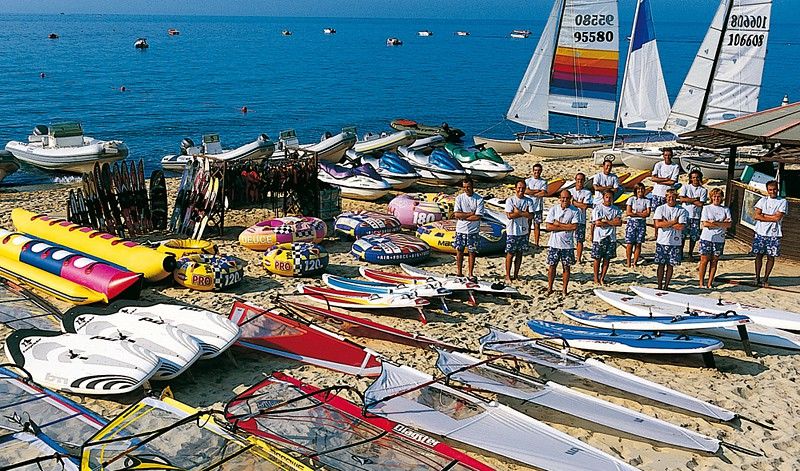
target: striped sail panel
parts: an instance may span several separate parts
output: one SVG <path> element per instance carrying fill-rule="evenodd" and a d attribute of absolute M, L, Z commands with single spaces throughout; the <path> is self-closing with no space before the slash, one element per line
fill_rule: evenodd
<path fill-rule="evenodd" d="M 655 36 L 655 32 L 649 0 L 639 0 L 632 35 L 632 42 L 623 80 L 620 104 L 620 120 L 622 128 L 657 131 L 663 128 L 670 111 L 670 106 Z"/>
<path fill-rule="evenodd" d="M 562 114 L 613 121 L 615 117 L 615 110 L 619 61 L 619 43 L 617 1 L 601 0 L 597 1 L 577 0 L 567 0 L 563 12 L 556 51 L 554 57 L 549 89 L 550 97 L 548 104 L 549 111 Z"/>
<path fill-rule="evenodd" d="M 755 111 L 757 107 L 766 52 L 771 10 L 771 0 L 722 0 L 708 31 L 670 113 L 666 129 L 675 134 L 679 134 L 697 129 L 700 125 L 709 125 Z"/>
<path fill-rule="evenodd" d="M 550 83 L 550 69 L 557 41 L 558 28 L 562 9 L 564 5 L 564 0 L 555 0 L 548 20 L 506 116 L 508 119 L 524 125 L 543 130 L 549 129 L 548 105 Z"/>

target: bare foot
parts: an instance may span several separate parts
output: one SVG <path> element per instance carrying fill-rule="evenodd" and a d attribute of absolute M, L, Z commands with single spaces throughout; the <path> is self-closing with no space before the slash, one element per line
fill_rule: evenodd
<path fill-rule="evenodd" d="M 770 282 L 766 279 L 764 279 L 763 284 L 762 286 L 765 287 L 765 288 L 770 286 L 769 283 Z"/>
<path fill-rule="evenodd" d="M 506 277 L 505 280 L 506 285 L 511 285 L 512 281 L 512 278 Z"/>

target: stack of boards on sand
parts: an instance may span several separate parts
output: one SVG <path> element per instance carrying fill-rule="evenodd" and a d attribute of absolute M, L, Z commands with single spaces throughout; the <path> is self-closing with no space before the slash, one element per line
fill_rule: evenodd
<path fill-rule="evenodd" d="M 237 325 L 217 314 L 193 307 L 165 304 L 149 305 L 145 303 L 117 302 L 105 307 L 76 307 L 63 314 L 40 298 L 16 286 L 13 291 L 23 296 L 10 303 L 0 303 L 0 320 L 15 330 L 6 339 L 4 344 L 6 356 L 17 366 L 26 370 L 36 382 L 46 387 L 79 394 L 124 394 L 137 389 L 150 379 L 169 380 L 184 372 L 197 360 L 216 357 L 232 345 L 241 334 Z"/>
<path fill-rule="evenodd" d="M 169 231 L 192 239 L 201 240 L 212 215 L 222 196 L 221 192 L 222 178 L 212 169 L 210 159 L 204 158 L 193 158 L 191 162 L 184 168 L 174 207 L 169 220 Z"/>
<path fill-rule="evenodd" d="M 126 161 L 101 164 L 96 163 L 92 172 L 84 173 L 82 179 L 82 188 L 69 191 L 67 211 L 69 221 L 123 237 L 130 237 L 166 229 L 167 203 L 166 184 L 162 170 L 154 170 L 150 176 L 149 191 L 145 181 L 143 160 L 139 160 L 138 164 L 132 161 L 127 166 Z"/>

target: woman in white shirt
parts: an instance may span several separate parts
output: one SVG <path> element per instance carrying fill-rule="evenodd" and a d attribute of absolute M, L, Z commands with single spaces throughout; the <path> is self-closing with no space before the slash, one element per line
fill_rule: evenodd
<path fill-rule="evenodd" d="M 730 209 L 722 205 L 724 197 L 723 190 L 714 187 L 709 193 L 711 204 L 703 207 L 701 217 L 702 231 L 700 235 L 699 247 L 700 261 L 698 270 L 699 288 L 711 288 L 716 272 L 719 259 L 723 253 L 726 231 L 732 225 Z M 705 280 L 705 274 L 708 267 L 709 275 L 707 282 Z"/>

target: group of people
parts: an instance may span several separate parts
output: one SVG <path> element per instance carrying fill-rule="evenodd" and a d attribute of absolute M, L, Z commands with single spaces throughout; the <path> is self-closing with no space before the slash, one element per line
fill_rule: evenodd
<path fill-rule="evenodd" d="M 582 262 L 588 222 L 590 227 L 594 282 L 602 286 L 612 259 L 616 258 L 617 242 L 617 228 L 623 225 L 623 211 L 613 203 L 621 182 L 612 171 L 612 161 L 605 161 L 601 171 L 592 178 L 593 193 L 585 187 L 587 177 L 582 173 L 576 174 L 574 188 L 559 191 L 559 204 L 552 205 L 545 216 L 544 204 L 548 183 L 542 176 L 542 164 L 535 164 L 530 178 L 516 182 L 513 196 L 506 199 L 504 210 L 506 216 L 505 281 L 510 284 L 518 278 L 523 255 L 528 249 L 531 236 L 534 248 L 539 248 L 541 224 L 550 232 L 546 260 L 548 267 L 548 293 L 552 293 L 558 264 L 562 265 L 562 294 L 567 295 L 571 266 L 578 261 Z M 630 268 L 638 265 L 641 257 L 641 247 L 646 238 L 646 219 L 652 215 L 655 231 L 656 247 L 654 260 L 657 265 L 658 289 L 668 289 L 675 267 L 681 263 L 687 242 L 689 261 L 693 261 L 696 246 L 699 254 L 698 279 L 700 288 L 711 288 L 724 247 L 726 232 L 732 223 L 730 210 L 723 205 L 724 192 L 717 188 L 708 191 L 702 184 L 703 175 L 698 169 L 690 171 L 688 183 L 675 190 L 680 169 L 677 163 L 673 163 L 673 150 L 667 148 L 662 151 L 663 161 L 655 164 L 650 178 L 654 184 L 652 194 L 647 197 L 644 183 L 638 183 L 624 205 L 625 227 L 625 265 Z M 778 182 L 772 181 L 766 184 L 768 195 L 760 199 L 754 209 L 756 232 L 752 247 L 755 258 L 756 283 L 767 285 L 776 258 L 780 253 L 781 223 L 788 210 L 787 201 L 778 196 Z M 468 277 L 474 279 L 474 263 L 479 241 L 480 222 L 486 212 L 483 198 L 474 192 L 474 183 L 468 178 L 462 182 L 463 192 L 455 198 L 454 217 L 457 221 L 455 243 L 458 276 L 462 276 L 465 251 L 468 259 Z M 767 260 L 763 280 L 761 276 L 764 256 Z M 591 218 L 587 219 L 587 208 L 592 208 Z"/>

